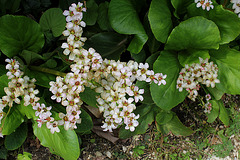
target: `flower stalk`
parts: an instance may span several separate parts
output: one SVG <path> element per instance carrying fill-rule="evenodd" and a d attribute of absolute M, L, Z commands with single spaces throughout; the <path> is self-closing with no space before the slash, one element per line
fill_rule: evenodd
<path fill-rule="evenodd" d="M 31 70 L 38 71 L 42 72 L 47 73 L 58 76 L 62 76 L 62 77 L 66 76 L 66 73 L 61 72 L 51 69 L 38 66 L 29 66 L 30 71 Z"/>

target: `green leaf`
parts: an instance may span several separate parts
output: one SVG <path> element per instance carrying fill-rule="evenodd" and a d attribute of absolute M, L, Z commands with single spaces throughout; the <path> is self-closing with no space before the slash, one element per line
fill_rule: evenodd
<path fill-rule="evenodd" d="M 5 65 L 0 65 L 0 76 L 1 76 L 7 73 L 7 71 Z M 2 81 L 0 80 L 0 81 Z M 0 82 L 0 83 L 2 83 Z M 1 93 L 1 92 L 0 93 Z"/>
<path fill-rule="evenodd" d="M 44 15 L 41 16 L 39 24 L 40 24 L 41 28 L 44 33 L 47 32 L 51 31 L 53 33 L 54 37 L 56 37 L 60 36 L 65 29 L 66 23 L 65 16 L 63 14 L 62 10 L 58 8 L 51 8 L 49 9 L 42 14 Z"/>
<path fill-rule="evenodd" d="M 149 65 L 149 69 L 152 70 L 153 69 L 153 65 L 155 61 L 156 61 L 160 54 L 160 52 L 157 52 L 153 54 L 146 59 L 146 63 L 150 64 Z"/>
<path fill-rule="evenodd" d="M 129 51 L 134 54 L 138 54 L 140 52 L 144 45 L 147 41 L 148 38 L 146 34 L 145 33 L 143 34 L 136 34 L 129 45 L 127 49 Z"/>
<path fill-rule="evenodd" d="M 146 31 L 146 33 L 148 36 L 147 44 L 149 49 L 150 53 L 153 54 L 158 51 L 158 50 L 160 47 L 162 43 L 157 40 L 153 34 L 152 31 L 148 17 L 148 13 L 146 13 L 146 15 L 144 17 L 144 27 Z"/>
<path fill-rule="evenodd" d="M 174 114 L 171 112 L 167 112 L 163 110 L 162 111 L 158 113 L 156 117 L 156 121 L 159 125 L 163 125 L 166 124 L 171 120 L 172 120 Z"/>
<path fill-rule="evenodd" d="M 177 135 L 188 136 L 190 135 L 194 132 L 191 129 L 183 125 L 182 123 L 176 115 L 171 119 L 172 120 L 165 124 L 165 125 L 174 135 L 179 136 Z"/>
<path fill-rule="evenodd" d="M 77 129 L 74 130 L 78 133 L 83 133 L 91 130 L 93 126 L 93 124 L 91 116 L 83 109 L 81 109 L 81 113 L 80 115 L 81 119 L 81 123 L 79 124 L 77 124 Z"/>
<path fill-rule="evenodd" d="M 215 121 L 215 120 L 219 115 L 219 109 L 220 111 L 219 107 L 220 109 L 219 105 L 219 101 L 214 100 L 210 100 L 210 102 L 212 105 L 212 109 L 210 113 L 208 114 L 207 115 L 208 119 L 207 122 L 211 123 Z"/>
<path fill-rule="evenodd" d="M 157 40 L 163 43 L 165 43 L 173 27 L 172 20 L 171 12 L 169 8 L 168 0 L 152 0 L 150 7 L 148 16 L 151 28 L 153 33 Z"/>
<path fill-rule="evenodd" d="M 104 30 L 108 31 L 112 29 L 110 24 L 108 16 L 108 12 L 109 2 L 105 1 L 106 2 L 101 3 L 98 8 L 98 16 L 97 23 L 98 23 L 100 28 L 103 30 Z"/>
<path fill-rule="evenodd" d="M 26 140 L 28 131 L 28 127 L 26 123 L 22 123 L 15 131 L 16 132 L 11 133 L 11 134 L 6 136 L 4 143 L 4 144 L 6 148 L 6 149 L 10 150 L 14 150 L 19 148 L 24 142 Z"/>
<path fill-rule="evenodd" d="M 219 48 L 220 38 L 220 33 L 218 28 L 216 24 L 213 22 L 205 18 L 201 17 L 193 17 L 182 22 L 176 27 L 174 28 L 169 37 L 166 44 L 165 49 L 171 50 L 175 50 L 194 49 L 217 49 Z"/>
<path fill-rule="evenodd" d="M 193 4 L 188 7 L 188 14 L 190 17 L 197 16 L 203 16 L 208 19 L 213 21 L 218 27 L 220 31 L 221 39 L 220 45 L 221 44 L 226 44 L 234 40 L 240 33 L 240 20 L 236 14 L 230 10 L 224 9 L 222 5 L 214 5 L 214 9 L 210 10 L 207 14 L 207 12 L 200 11 L 201 9 L 196 8 L 195 4 Z"/>
<path fill-rule="evenodd" d="M 98 108 L 96 98 L 96 96 L 99 94 L 95 92 L 95 91 L 88 87 L 85 87 L 85 88 L 84 92 L 80 93 L 79 95 L 81 99 L 82 100 L 89 105 L 93 107 L 94 107 Z"/>
<path fill-rule="evenodd" d="M 69 10 L 69 6 L 71 6 L 71 4 L 76 3 L 77 4 L 79 0 L 59 0 L 59 7 L 63 10 Z"/>
<path fill-rule="evenodd" d="M 5 123 L 3 123 L 3 121 L 2 120 L 1 127 L 4 124 L 4 126 L 2 130 L 2 134 L 5 135 L 9 135 L 13 132 L 14 132 L 16 128 L 18 128 L 23 121 L 24 123 L 24 115 L 22 115 L 20 111 L 19 111 L 14 105 L 11 109 L 10 113 L 8 115 L 5 120 Z"/>
<path fill-rule="evenodd" d="M 224 93 L 224 92 L 220 90 L 215 87 L 214 88 L 208 87 L 205 88 L 210 92 L 210 93 L 216 100 L 220 100 L 222 97 Z"/>
<path fill-rule="evenodd" d="M 34 134 L 40 141 L 42 146 L 48 147 L 53 154 L 56 154 L 62 157 L 63 159 L 68 160 L 75 160 L 79 157 L 80 153 L 79 143 L 78 142 L 78 138 L 76 134 L 73 130 L 69 130 L 67 131 L 62 127 L 64 126 L 59 126 L 60 130 L 60 132 L 59 133 L 55 132 L 53 135 L 50 131 L 46 126 L 45 124 L 40 127 L 42 128 L 39 128 L 36 122 L 35 122 L 33 126 L 33 130 Z"/>
<path fill-rule="evenodd" d="M 57 67 L 57 61 L 52 58 L 53 59 L 49 59 L 46 63 L 43 64 L 49 68 L 53 68 Z"/>
<path fill-rule="evenodd" d="M 170 110 L 178 104 L 184 100 L 187 94 L 187 91 L 185 91 L 179 92 L 177 88 L 176 89 L 177 83 L 177 79 L 179 75 L 180 69 L 181 71 L 181 66 L 178 61 L 177 56 L 176 54 L 168 51 L 162 51 L 160 55 L 153 65 L 154 73 L 162 73 L 167 75 L 166 81 L 166 85 L 162 85 L 158 86 L 157 84 L 153 83 L 150 85 L 150 89 L 153 100 L 156 104 L 158 106 L 162 109 L 165 110 Z"/>
<path fill-rule="evenodd" d="M 118 60 L 119 60 L 120 56 L 123 51 L 125 51 L 125 45 L 127 40 L 126 36 L 115 33 L 107 32 L 105 33 L 100 33 L 96 34 L 88 39 L 85 44 L 84 48 L 88 48 L 92 47 L 93 48 L 99 53 L 100 53 L 103 58 Z"/>
<path fill-rule="evenodd" d="M 229 115 L 222 101 L 220 99 L 218 102 L 220 111 L 219 115 L 219 119 L 223 122 L 224 125 L 228 126 L 229 124 L 230 118 L 229 120 Z"/>
<path fill-rule="evenodd" d="M 27 64 L 30 64 L 35 61 L 41 59 L 43 59 L 43 57 L 39 54 L 35 52 L 26 50 L 23 50 L 19 55 L 24 58 Z"/>
<path fill-rule="evenodd" d="M 9 12 L 12 14 L 18 11 L 20 4 L 21 0 L 7 0 L 9 1 L 5 0 L 1 0 L 0 3 L 0 5 L 3 5 L 0 7 L 0 11 L 2 11 L 5 15 L 7 10 Z"/>
<path fill-rule="evenodd" d="M 235 50 L 236 49 L 231 49 L 226 46 L 222 46 L 218 49 L 220 50 L 210 50 L 211 61 L 212 59 L 216 65 L 217 64 L 219 70 L 218 71 L 218 77 L 217 77 L 220 81 L 220 83 L 217 83 L 216 86 L 217 88 L 225 93 L 232 94 L 240 94 L 240 85 L 239 81 L 240 77 L 239 67 L 240 61 L 240 52 Z"/>
<path fill-rule="evenodd" d="M 131 52 L 131 56 L 134 60 L 135 61 L 139 63 L 142 62 L 144 62 L 146 58 L 146 54 L 145 50 L 141 50 L 138 54 L 132 53 Z"/>
<path fill-rule="evenodd" d="M 36 84 L 43 87 L 50 88 L 49 82 L 51 81 L 55 81 L 56 79 L 54 75 L 50 74 L 37 71 L 32 71 L 28 69 L 27 69 L 25 73 L 27 75 L 31 78 L 35 78 L 36 79 L 36 83 L 34 84 Z"/>
<path fill-rule="evenodd" d="M 152 123 L 154 120 L 154 116 L 155 114 L 154 109 L 157 106 L 153 105 L 141 104 L 143 105 L 138 106 L 134 112 L 137 116 L 138 113 L 140 116 L 138 120 L 139 124 L 132 133 L 130 130 L 126 130 L 124 126 L 120 129 L 119 134 L 119 138 L 124 139 L 128 138 L 132 136 L 145 133 L 148 128 L 148 125 Z"/>
<path fill-rule="evenodd" d="M 153 104 L 154 103 L 152 99 L 150 91 L 150 87 L 149 83 L 148 83 L 144 81 L 137 81 L 136 83 L 136 87 L 137 85 L 140 89 L 144 89 L 144 95 L 143 93 L 144 100 L 140 103 L 147 104 Z"/>
<path fill-rule="evenodd" d="M 32 158 L 32 157 L 31 153 L 25 152 L 22 153 L 24 154 L 18 154 L 17 159 L 18 160 L 31 160 Z"/>
<path fill-rule="evenodd" d="M 185 14 L 187 10 L 187 6 L 189 6 L 192 2 L 193 4 L 193 1 L 185 0 L 171 0 L 171 3 L 172 5 L 175 9 L 174 15 L 177 17 L 179 16 L 177 15 Z M 195 2 L 194 5 L 196 5 Z"/>
<path fill-rule="evenodd" d="M 132 2 L 128 0 L 120 0 L 122 1 L 116 0 L 112 0 L 109 5 L 109 13 L 108 11 L 110 23 L 113 29 L 119 33 L 122 34 L 135 34 L 135 36 L 131 42 L 128 48 L 129 51 L 136 54 L 140 52 L 141 51 L 143 46 L 147 41 L 148 37 L 141 22 L 139 18 L 136 10 Z"/>
<path fill-rule="evenodd" d="M 31 19 L 24 16 L 5 15 L 0 18 L 0 48 L 5 55 L 9 57 L 12 57 L 20 53 L 24 50 L 27 50 L 37 52 L 43 47 L 44 43 L 44 36 L 41 31 L 40 26 L 40 25 Z"/>
<path fill-rule="evenodd" d="M 5 90 L 4 92 L 4 87 L 8 87 L 8 82 L 11 80 L 9 80 L 7 75 L 5 74 L 1 76 L 0 79 L 0 97 L 2 97 L 6 95 Z"/>
<path fill-rule="evenodd" d="M 87 11 L 85 12 L 83 12 L 83 21 L 88 25 L 94 25 L 96 23 L 98 16 L 98 7 L 97 3 L 93 0 L 88 0 L 86 3 Z"/>
<path fill-rule="evenodd" d="M 1 146 L 0 151 L 0 159 L 7 159 L 7 154 L 8 156 L 7 152 L 8 152 L 6 148 L 3 146 Z"/>
<path fill-rule="evenodd" d="M 180 63 L 183 67 L 187 64 L 190 65 L 193 63 L 199 63 L 199 57 L 200 57 L 204 59 L 208 58 L 208 59 L 210 58 L 208 50 L 201 50 L 190 49 L 186 50 L 179 52 L 178 57 Z"/>
<path fill-rule="evenodd" d="M 21 114 L 25 116 L 29 119 L 37 120 L 39 117 L 35 116 L 35 111 L 32 106 L 33 105 L 24 106 L 24 102 L 22 99 L 21 104 L 17 104 L 16 107 L 20 112 Z"/>

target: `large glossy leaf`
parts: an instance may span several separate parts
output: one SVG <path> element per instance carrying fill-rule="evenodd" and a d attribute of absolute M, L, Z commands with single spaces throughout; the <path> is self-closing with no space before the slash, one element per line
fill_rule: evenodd
<path fill-rule="evenodd" d="M 157 52 L 153 54 L 146 59 L 146 63 L 150 64 L 149 65 L 149 69 L 152 70 L 153 69 L 153 65 L 154 63 L 157 59 L 160 54 L 160 52 Z"/>
<path fill-rule="evenodd" d="M 65 28 L 66 23 L 65 16 L 63 14 L 62 10 L 58 8 L 52 8 L 50 9 L 49 9 L 45 12 L 43 14 L 40 19 L 40 23 L 39 21 L 42 30 L 44 33 L 47 32 L 51 31 L 52 32 L 54 37 L 57 37 L 61 35 Z"/>
<path fill-rule="evenodd" d="M 156 104 L 158 106 L 162 109 L 165 110 L 170 110 L 185 99 L 187 93 L 185 90 L 181 92 L 178 91 L 176 87 L 177 83 L 177 78 L 178 78 L 181 67 L 181 66 L 178 61 L 177 56 L 175 53 L 170 52 L 166 51 L 162 51 L 160 55 L 153 65 L 154 72 L 157 73 L 162 73 L 167 75 L 166 81 L 166 85 L 162 85 L 158 86 L 157 84 L 153 83 L 150 85 L 150 89 L 153 100 Z"/>
<path fill-rule="evenodd" d="M 220 100 L 221 98 L 224 94 L 224 92 L 220 90 L 215 87 L 214 88 L 210 87 L 206 87 L 206 88 L 208 91 L 213 97 L 214 98 L 217 100 Z"/>
<path fill-rule="evenodd" d="M 46 126 L 44 123 L 40 129 L 37 124 L 38 123 L 34 123 L 33 127 L 33 131 L 35 135 L 40 140 L 41 144 L 42 145 L 49 148 L 51 152 L 60 156 L 64 159 L 67 160 L 75 160 L 79 157 L 80 153 L 79 143 L 78 142 L 78 138 L 75 132 L 76 131 L 70 130 L 66 131 L 62 126 L 58 127 L 60 128 L 60 132 L 59 133 L 55 132 L 53 135 L 50 131 Z"/>
<path fill-rule="evenodd" d="M 151 124 L 154 120 L 155 115 L 156 113 L 154 107 L 155 109 L 157 107 L 154 105 L 141 104 L 143 105 L 138 106 L 136 110 L 133 112 L 137 115 L 138 113 L 140 116 L 138 120 L 139 124 L 132 133 L 130 130 L 126 130 L 124 126 L 120 129 L 119 134 L 119 138 L 124 139 L 128 138 L 132 136 L 145 133 L 147 129 L 149 124 Z"/>
<path fill-rule="evenodd" d="M 21 1 L 22 0 L 7 0 L 9 1 L 5 0 L 1 0 L 0 3 L 1 7 L 0 5 L 0 13 L 2 13 L 2 15 L 6 14 L 6 12 L 10 12 L 11 14 L 17 12 L 19 8 Z"/>
<path fill-rule="evenodd" d="M 142 89 L 144 89 L 144 95 L 143 93 L 144 100 L 140 103 L 149 104 L 153 104 L 154 103 L 151 96 L 150 91 L 150 87 L 149 83 L 142 81 L 137 81 L 136 83 L 136 87 L 137 86 Z"/>
<path fill-rule="evenodd" d="M 35 61 L 40 59 L 44 59 L 41 55 L 35 52 L 26 50 L 23 50 L 19 55 L 25 59 L 25 60 L 28 65 Z"/>
<path fill-rule="evenodd" d="M 16 127 L 17 129 L 23 121 L 24 123 L 24 115 L 22 115 L 20 111 L 15 107 L 12 107 L 10 112 L 6 118 L 4 123 L 3 123 L 3 119 L 1 125 L 2 126 L 4 124 L 3 128 L 2 130 L 2 134 L 4 135 L 8 135 L 15 131 Z"/>
<path fill-rule="evenodd" d="M 119 33 L 124 34 L 135 34 L 135 36 L 131 42 L 128 48 L 129 51 L 133 53 L 139 53 L 141 50 L 143 46 L 147 41 L 148 37 L 140 20 L 134 5 L 131 1 L 127 0 L 120 0 L 122 1 L 116 0 L 112 0 L 109 5 L 109 13 L 108 11 L 110 23 L 113 29 Z"/>
<path fill-rule="evenodd" d="M 24 50 L 27 50 L 37 52 L 43 47 L 44 43 L 44 36 L 42 32 L 41 33 L 40 25 L 34 21 L 29 18 L 22 16 L 5 15 L 0 18 L 0 48 L 4 54 L 8 56 L 8 57 L 12 57 L 20 53 Z"/>
<path fill-rule="evenodd" d="M 3 159 L 7 159 L 8 153 L 7 149 L 3 146 L 1 146 L 0 149 L 0 158 Z"/>
<path fill-rule="evenodd" d="M 108 12 L 109 2 L 105 1 L 106 2 L 101 3 L 98 8 L 98 16 L 97 23 L 98 23 L 100 28 L 103 30 L 110 30 L 112 29 L 110 24 L 108 16 Z"/>
<path fill-rule="evenodd" d="M 178 54 L 178 58 L 180 63 L 184 68 L 185 64 L 191 65 L 193 63 L 200 63 L 199 61 L 199 57 L 203 58 L 204 59 L 208 58 L 209 59 L 210 57 L 208 51 L 209 50 L 201 50 L 190 49 L 182 51 Z"/>
<path fill-rule="evenodd" d="M 81 109 L 81 113 L 80 115 L 81 119 L 81 123 L 79 124 L 77 124 L 77 129 L 74 130 L 78 133 L 83 133 L 91 130 L 93 126 L 93 124 L 91 116 L 83 109 Z"/>
<path fill-rule="evenodd" d="M 196 6 L 197 5 L 193 4 L 188 7 L 188 14 L 190 17 L 197 16 L 203 16 L 208 19 L 213 21 L 218 27 L 220 31 L 221 39 L 220 45 L 221 44 L 226 44 L 235 39 L 240 33 L 240 20 L 237 15 L 233 12 L 226 9 L 224 9 L 222 5 L 214 5 L 214 9 L 210 10 L 209 13 L 202 11 L 202 9 L 200 8 L 196 8 Z"/>
<path fill-rule="evenodd" d="M 171 0 L 171 3 L 174 8 L 175 8 L 175 12 L 174 13 L 176 17 L 177 15 L 177 18 L 180 14 L 184 14 L 187 10 L 187 6 L 191 4 L 192 2 L 193 4 L 193 1 L 185 0 Z"/>
<path fill-rule="evenodd" d="M 208 120 L 206 121 L 210 123 L 211 123 L 215 121 L 215 120 L 219 115 L 219 101 L 214 100 L 210 100 L 211 106 L 212 104 L 212 109 L 210 113 L 209 114 L 207 113 Z"/>
<path fill-rule="evenodd" d="M 173 112 L 170 112 L 162 110 L 162 111 L 158 113 L 156 117 L 156 121 L 158 124 L 159 125 L 164 125 L 168 123 L 170 121 L 171 121 L 174 115 Z"/>
<path fill-rule="evenodd" d="M 16 108 L 20 111 L 21 114 L 25 116 L 29 119 L 37 120 L 38 118 L 39 117 L 35 116 L 35 111 L 32 106 L 33 105 L 24 106 L 24 102 L 22 99 L 21 104 L 17 105 L 16 104 Z"/>
<path fill-rule="evenodd" d="M 1 76 L 7 73 L 7 71 L 5 65 L 0 65 L 0 76 Z M 0 93 L 1 93 L 1 92 L 0 91 Z"/>
<path fill-rule="evenodd" d="M 240 82 L 239 84 L 240 76 L 240 70 L 239 66 L 240 62 L 240 52 L 234 49 L 231 49 L 226 46 L 222 46 L 219 50 L 211 50 L 210 52 L 211 60 L 213 60 L 217 65 L 219 69 L 218 73 L 218 77 L 217 77 L 220 81 L 221 82 L 216 84 L 217 89 L 218 89 L 226 93 L 233 94 L 240 94 Z"/>
<path fill-rule="evenodd" d="M 145 50 L 141 50 L 138 54 L 132 53 L 131 52 L 131 56 L 134 60 L 135 61 L 139 63 L 140 63 L 144 62 L 146 58 L 146 54 Z"/>
<path fill-rule="evenodd" d="M 27 69 L 25 73 L 27 75 L 31 78 L 35 78 L 36 80 L 36 84 L 43 87 L 50 88 L 49 82 L 51 81 L 55 81 L 56 79 L 54 75 L 42 72 L 36 71 L 32 71 L 28 69 Z"/>
<path fill-rule="evenodd" d="M 205 18 L 201 17 L 193 17 L 191 18 L 186 20 L 182 22 L 176 27 L 173 30 L 169 36 L 169 37 L 166 44 L 165 49 L 174 50 L 181 50 L 193 48 L 191 49 L 217 49 L 219 48 L 220 38 L 220 33 L 218 28 L 216 24 L 213 22 Z"/>
<path fill-rule="evenodd" d="M 96 34 L 88 39 L 86 42 L 84 47 L 87 48 L 93 47 L 98 53 L 100 53 L 103 58 L 118 60 L 119 59 L 122 52 L 125 51 L 125 44 L 127 40 L 127 37 L 116 33 L 107 32 L 105 33 L 100 33 Z"/>
<path fill-rule="evenodd" d="M 229 124 L 229 119 L 230 121 L 229 116 L 229 114 L 225 107 L 223 102 L 220 100 L 218 102 L 220 111 L 219 114 L 219 119 L 222 121 L 224 125 L 228 126 Z"/>
<path fill-rule="evenodd" d="M 96 2 L 94 1 L 96 0 L 89 0 L 86 2 L 87 12 L 84 12 L 83 15 L 83 21 L 86 22 L 87 25 L 94 25 L 96 23 L 98 16 L 98 11 L 97 13 L 98 7 L 98 6 Z"/>
<path fill-rule="evenodd" d="M 82 100 L 89 105 L 93 107 L 99 108 L 97 106 L 96 96 L 99 94 L 95 92 L 95 91 L 88 87 L 85 87 L 85 88 L 84 92 L 80 93 L 79 95 Z"/>
<path fill-rule="evenodd" d="M 171 5 L 169 5 L 167 0 L 153 0 L 151 3 L 148 16 L 151 28 L 153 33 L 157 40 L 163 43 L 165 43 L 172 29 L 172 22 L 171 15 L 172 17 L 169 7 Z"/>
<path fill-rule="evenodd" d="M 144 22 L 143 22 L 145 30 L 146 30 L 146 33 L 148 36 L 147 44 L 149 49 L 150 53 L 153 54 L 158 51 L 158 50 L 162 43 L 157 40 L 152 32 L 152 31 L 149 20 L 148 15 L 148 14 L 147 12 L 144 18 Z"/>
<path fill-rule="evenodd" d="M 24 142 L 27 137 L 28 129 L 28 127 L 26 123 L 23 123 L 16 129 L 17 130 L 9 135 L 7 135 L 4 142 L 6 149 L 10 150 L 14 150 L 19 148 Z"/>
<path fill-rule="evenodd" d="M 7 74 L 6 76 L 5 74 L 1 76 L 0 79 L 0 97 L 7 95 L 6 94 L 4 90 L 4 87 L 8 87 L 8 83 L 10 80 L 9 81 Z"/>
<path fill-rule="evenodd" d="M 163 126 L 167 128 L 169 130 L 175 135 L 178 136 L 178 135 L 187 136 L 191 135 L 194 132 L 191 129 L 183 125 L 182 123 L 176 115 L 174 115 L 173 118 L 164 125 Z"/>

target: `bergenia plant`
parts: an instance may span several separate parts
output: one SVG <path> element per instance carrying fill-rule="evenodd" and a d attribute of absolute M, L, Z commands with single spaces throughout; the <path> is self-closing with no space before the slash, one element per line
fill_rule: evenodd
<path fill-rule="evenodd" d="M 240 74 L 239 70 L 240 60 L 239 44 L 240 24 L 239 16 L 240 10 L 238 0 L 217 1 L 213 0 L 154 0 L 150 1 L 124 0 L 97 1 L 93 0 L 69 2 L 65 0 L 58 3 L 39 4 L 39 8 L 33 10 L 29 9 L 30 2 L 21 3 L 11 6 L 2 7 L 0 11 L 0 63 L 0 130 L 1 136 L 5 138 L 4 147 L 9 150 L 14 150 L 21 146 L 27 136 L 28 125 L 32 124 L 34 134 L 40 140 L 42 145 L 47 147 L 54 153 L 66 159 L 77 159 L 80 154 L 80 135 L 91 133 L 93 125 L 92 119 L 100 119 L 102 132 L 117 132 L 118 137 L 124 139 L 139 134 L 144 134 L 153 121 L 160 133 L 171 134 L 187 136 L 195 132 L 190 128 L 182 124 L 180 115 L 172 110 L 184 101 L 194 101 L 200 104 L 199 111 L 204 112 L 207 118 L 207 122 L 213 123 L 218 117 L 226 127 L 230 124 L 228 113 L 221 99 L 224 93 L 233 94 L 240 94 Z M 100 117 L 93 113 L 91 107 L 101 113 Z M 16 142 L 13 147 L 10 142 Z"/>

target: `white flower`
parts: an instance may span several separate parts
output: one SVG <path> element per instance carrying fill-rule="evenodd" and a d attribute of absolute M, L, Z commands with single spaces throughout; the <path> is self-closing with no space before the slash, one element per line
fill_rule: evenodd
<path fill-rule="evenodd" d="M 215 87 L 215 83 L 220 83 L 220 81 L 221 80 L 217 79 L 217 74 L 214 74 L 210 76 L 208 80 L 206 80 L 206 85 L 208 88 L 211 84 L 212 89 L 213 88 Z"/>
<path fill-rule="evenodd" d="M 59 113 L 59 118 L 60 118 L 62 119 L 58 121 L 58 125 L 64 125 L 64 129 L 67 130 L 70 128 L 70 122 L 68 116 L 68 115 L 61 113 Z"/>
<path fill-rule="evenodd" d="M 212 7 L 213 10 L 214 6 L 212 5 L 212 1 L 210 0 L 195 0 L 195 3 L 197 3 L 196 6 L 197 8 L 202 7 L 203 10 L 207 9 L 205 10 L 209 11 Z"/>
<path fill-rule="evenodd" d="M 182 92 L 183 88 L 183 83 L 179 78 L 177 81 L 177 89 L 179 89 L 179 92 Z"/>
<path fill-rule="evenodd" d="M 162 85 L 166 85 L 166 83 L 165 79 L 167 76 L 168 75 L 164 75 L 161 73 L 156 73 L 155 76 L 154 82 L 159 85 L 164 84 Z M 157 81 L 158 81 L 158 82 L 157 83 Z"/>
<path fill-rule="evenodd" d="M 64 92 L 62 91 L 64 91 L 63 88 L 58 88 L 57 90 L 53 90 L 52 93 L 55 95 L 51 96 L 52 101 L 53 100 L 55 100 L 55 98 L 57 102 L 60 103 L 63 97 L 64 99 L 66 97 L 66 93 Z"/>
<path fill-rule="evenodd" d="M 2 100 L 7 101 L 9 106 L 12 107 L 13 106 L 13 102 L 18 103 L 16 104 L 20 104 L 20 99 L 18 97 L 21 95 L 17 92 L 13 92 L 12 93 L 11 88 L 5 87 L 4 90 L 7 95 L 7 96 L 2 97 Z"/>
<path fill-rule="evenodd" d="M 136 104 L 139 100 L 142 101 L 143 101 L 143 96 L 139 94 L 143 94 L 144 93 L 144 89 L 139 89 L 136 85 L 133 90 L 133 92 L 129 92 L 130 94 L 128 95 L 133 96 L 134 96 L 134 97 Z"/>
<path fill-rule="evenodd" d="M 139 115 L 136 116 L 134 113 L 132 113 L 128 116 L 130 117 L 125 117 L 124 122 L 126 125 L 125 129 L 130 129 L 131 133 L 132 132 L 136 129 L 134 128 L 137 127 L 139 123 L 138 123 L 137 119 L 139 118 Z"/>
<path fill-rule="evenodd" d="M 209 11 L 209 10 L 214 8 L 213 4 L 212 6 L 212 1 L 210 0 L 205 0 L 205 6 L 207 11 Z"/>
<path fill-rule="evenodd" d="M 5 108 L 7 105 L 8 103 L 9 102 L 3 99 L 0 99 L 0 109 L 2 112 L 3 108 Z"/>
<path fill-rule="evenodd" d="M 53 121 L 55 122 L 47 122 L 46 126 L 49 130 L 50 128 L 51 133 L 54 134 L 54 132 L 60 132 L 60 129 L 58 127 L 58 121 Z"/>
<path fill-rule="evenodd" d="M 36 102 L 40 100 L 40 98 L 36 96 L 34 95 L 36 94 L 31 93 L 30 94 L 26 94 L 24 97 L 24 106 L 28 106 L 30 104 L 34 106 Z"/>
<path fill-rule="evenodd" d="M 114 120 L 109 117 L 108 116 L 105 120 L 105 124 L 104 122 L 103 126 L 100 127 L 104 129 L 103 131 L 107 131 L 112 132 L 112 129 L 116 129 L 117 127 L 118 126 L 114 125 L 113 121 Z"/>

